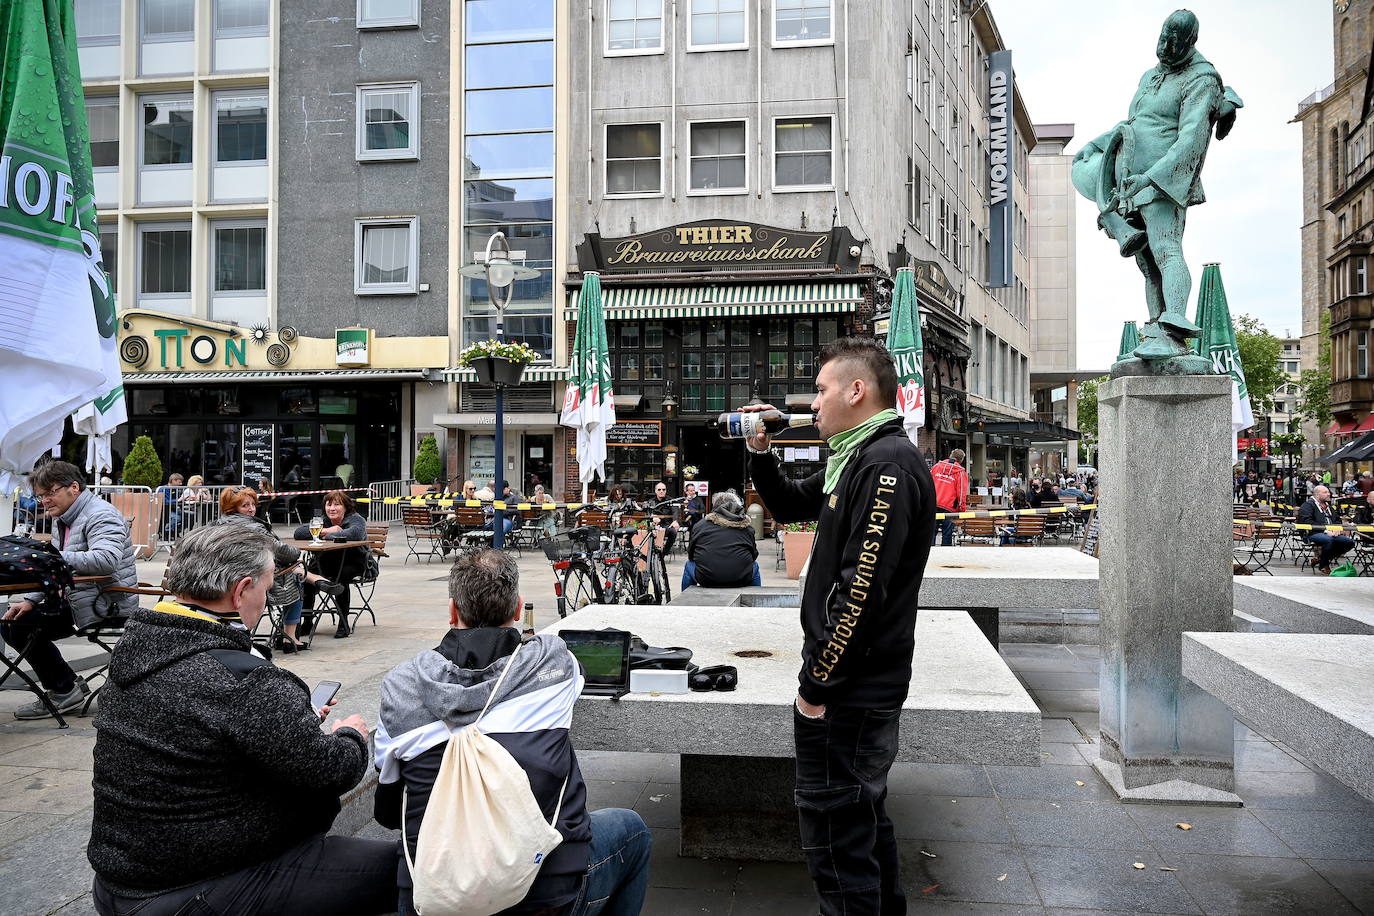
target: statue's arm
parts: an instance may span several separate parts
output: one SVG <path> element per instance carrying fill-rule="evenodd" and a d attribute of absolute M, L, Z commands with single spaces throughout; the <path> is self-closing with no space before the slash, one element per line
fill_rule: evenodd
<path fill-rule="evenodd" d="M 1187 207 L 1191 188 L 1206 152 L 1210 138 L 1211 116 L 1221 96 L 1220 82 L 1209 73 L 1194 79 L 1185 90 L 1180 108 L 1177 132 L 1173 143 L 1161 158 L 1145 173 L 1145 177 L 1180 207 Z"/>

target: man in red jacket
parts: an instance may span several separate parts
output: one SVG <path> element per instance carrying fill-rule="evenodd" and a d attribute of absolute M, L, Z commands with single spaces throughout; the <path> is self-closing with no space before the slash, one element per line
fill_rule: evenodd
<path fill-rule="evenodd" d="M 965 454 L 962 449 L 954 449 L 946 460 L 939 462 L 930 470 L 935 486 L 937 513 L 955 513 L 965 511 L 967 504 L 967 496 L 969 489 L 969 476 L 963 465 Z M 945 518 L 938 521 L 941 534 L 941 546 L 951 546 L 955 524 L 953 519 Z"/>

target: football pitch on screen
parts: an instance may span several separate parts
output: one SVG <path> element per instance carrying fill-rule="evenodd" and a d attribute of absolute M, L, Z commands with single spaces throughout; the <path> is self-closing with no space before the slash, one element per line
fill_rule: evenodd
<path fill-rule="evenodd" d="M 622 654 L 619 645 L 583 645 L 578 647 L 575 654 L 582 664 L 587 677 L 614 677 L 620 675 Z"/>

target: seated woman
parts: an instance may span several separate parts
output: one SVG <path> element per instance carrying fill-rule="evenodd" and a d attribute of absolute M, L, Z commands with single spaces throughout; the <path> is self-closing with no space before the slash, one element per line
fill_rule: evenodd
<path fill-rule="evenodd" d="M 745 517 L 743 503 L 736 494 L 725 490 L 712 496 L 712 511 L 694 526 L 681 586 L 683 590 L 695 585 L 706 587 L 740 587 L 761 584 L 761 576 L 757 561 L 758 551 L 753 531 Z"/>
<path fill-rule="evenodd" d="M 613 514 L 638 511 L 639 507 L 637 503 L 628 497 L 623 485 L 617 484 L 611 488 L 608 498 L 608 511 Z"/>
<path fill-rule="evenodd" d="M 557 513 L 553 510 L 543 510 L 540 515 L 537 524 L 545 538 L 552 536 L 557 529 Z M 534 505 L 540 506 L 552 503 L 552 499 L 547 493 L 543 485 L 539 484 L 535 486 L 531 500 Z"/>
<path fill-rule="evenodd" d="M 256 491 L 246 486 L 231 486 L 222 490 L 219 498 L 220 522 L 244 523 L 258 526 L 267 533 L 272 535 L 271 524 L 258 514 L 258 495 Z"/>
<path fill-rule="evenodd" d="M 352 595 L 346 586 L 365 572 L 368 546 L 360 545 L 351 548 L 314 554 L 320 574 L 327 574 L 340 590 L 333 595 L 338 618 L 338 624 L 334 638 L 345 638 L 351 635 L 348 619 Z M 323 539 L 340 536 L 349 541 L 367 541 L 366 520 L 355 511 L 353 500 L 341 490 L 333 490 L 326 495 L 324 501 L 326 525 L 319 536 Z M 304 611 L 313 611 L 318 591 L 325 590 L 319 583 L 307 580 L 302 586 Z M 310 539 L 309 525 L 302 525 L 295 530 L 294 537 L 299 540 Z"/>

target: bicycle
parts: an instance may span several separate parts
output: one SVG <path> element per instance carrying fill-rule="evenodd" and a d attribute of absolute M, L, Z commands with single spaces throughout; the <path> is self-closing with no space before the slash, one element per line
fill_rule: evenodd
<path fill-rule="evenodd" d="M 555 597 L 560 618 L 591 604 L 667 604 L 671 599 L 671 586 L 664 557 L 657 544 L 656 525 L 648 525 L 639 541 L 634 538 L 639 529 L 633 526 L 615 526 L 609 535 L 596 528 L 584 526 L 556 533 L 541 544 L 555 572 Z M 652 506 L 651 513 L 679 500 L 670 500 Z"/>

